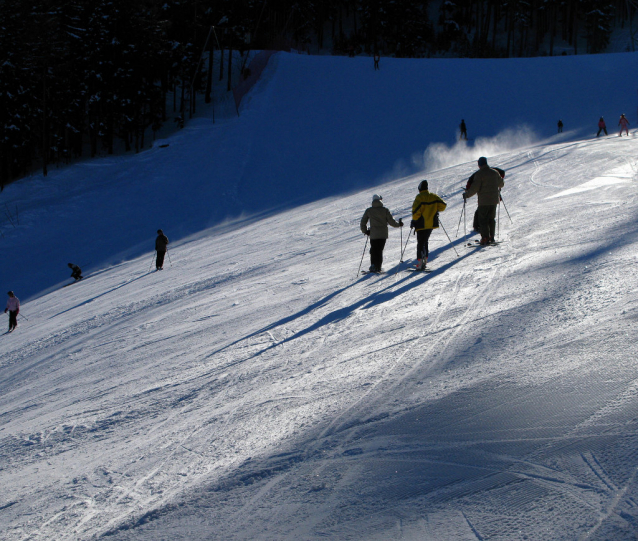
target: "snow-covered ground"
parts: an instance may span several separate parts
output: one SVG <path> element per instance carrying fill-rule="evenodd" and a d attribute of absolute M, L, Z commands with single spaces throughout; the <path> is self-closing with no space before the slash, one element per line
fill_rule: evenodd
<path fill-rule="evenodd" d="M 85 162 L 41 180 L 30 179 L 7 187 L 0 202 L 21 208 L 19 227 L 2 227 L 4 254 L 0 282 L 24 300 L 19 328 L 0 340 L 0 539 L 156 540 L 203 539 L 635 540 L 638 529 L 638 364 L 635 334 L 637 319 L 638 141 L 635 136 L 618 138 L 615 125 L 621 111 L 635 124 L 633 89 L 619 89 L 618 78 L 636 67 L 635 54 L 512 61 L 386 61 L 377 74 L 361 59 L 278 55 L 238 118 L 216 126 L 201 117 L 161 147 L 134 157 Z M 453 243 L 438 229 L 431 237 L 430 274 L 409 273 L 416 242 L 410 237 L 402 264 L 399 229 L 391 230 L 382 275 L 356 275 L 365 240 L 359 229 L 359 219 L 376 191 L 395 215 L 406 219 L 421 178 L 450 205 L 440 217 Z M 481 249 L 464 246 L 461 190 L 481 154 L 508 173 L 500 213 L 498 246 Z M 173 242 L 163 271 L 150 273 L 154 230 L 162 226 Z M 87 280 L 61 289 L 67 261 L 80 263 L 91 258 Z M 465 117 L 473 142 L 453 144 L 459 119 Z M 600 114 L 607 117 L 610 137 L 593 137 Z M 547 96 L 533 81 L 566 84 Z M 427 79 L 439 83 L 435 99 L 424 99 Z M 483 73 L 494 73 L 483 85 L 467 87 Z M 567 132 L 551 136 L 560 117 Z M 476 202 L 470 199 L 468 228 Z"/>

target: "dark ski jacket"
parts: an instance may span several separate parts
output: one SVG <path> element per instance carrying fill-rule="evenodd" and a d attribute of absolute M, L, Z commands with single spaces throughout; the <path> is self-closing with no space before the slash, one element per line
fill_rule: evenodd
<path fill-rule="evenodd" d="M 477 172 L 473 173 L 469 178 L 466 185 L 465 190 L 468 190 L 474 181 Z M 492 169 L 496 170 L 503 179 L 504 179 L 505 175 L 505 171 L 501 169 L 496 167 L 492 167 Z"/>
<path fill-rule="evenodd" d="M 365 211 L 360 223 L 360 227 L 363 233 L 367 234 L 367 229 L 368 220 L 370 223 L 370 239 L 386 239 L 389 237 L 388 228 L 388 224 L 395 228 L 400 227 L 399 223 L 395 221 L 390 211 L 385 206 L 384 208 L 382 201 L 376 200 L 372 202 L 372 206 Z"/>
<path fill-rule="evenodd" d="M 498 205 L 500 201 L 500 188 L 504 187 L 504 183 L 503 179 L 498 171 L 486 165 L 480 168 L 474 175 L 474 179 L 470 186 L 465 193 L 466 198 L 472 197 L 473 195 L 478 194 L 478 206 L 493 205 Z"/>
<path fill-rule="evenodd" d="M 166 235 L 162 234 L 157 236 L 155 246 L 155 250 L 158 252 L 166 252 L 167 250 L 167 245 L 169 244 L 169 240 Z"/>
<path fill-rule="evenodd" d="M 416 231 L 427 229 L 439 228 L 437 213 L 445 211 L 447 205 L 439 196 L 426 190 L 422 190 L 416 197 L 413 203 L 412 210 L 412 220 Z"/>

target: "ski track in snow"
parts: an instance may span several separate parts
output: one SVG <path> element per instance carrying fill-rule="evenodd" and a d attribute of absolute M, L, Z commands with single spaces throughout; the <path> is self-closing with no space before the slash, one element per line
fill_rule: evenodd
<path fill-rule="evenodd" d="M 269 539 L 630 540 L 638 530 L 638 385 L 635 328 L 638 317 L 638 286 L 636 278 L 637 141 L 633 136 L 541 144 L 490 157 L 490 163 L 507 171 L 503 196 L 512 219 L 500 208 L 499 245 L 455 253 L 441 230 L 432 233 L 429 275 L 403 272 L 414 258 L 415 238 L 409 239 L 404 263 L 400 263 L 399 231 L 392 229 L 385 252 L 385 275 L 354 276 L 364 242 L 358 223 L 373 191 L 322 200 L 232 227 L 221 226 L 170 247 L 172 259 L 163 272 L 149 272 L 150 254 L 94 273 L 84 281 L 25 302 L 18 331 L 0 340 L 0 540 L 72 539 L 155 540 L 204 539 Z M 458 184 L 474 170 L 474 161 L 427 173 L 431 188 L 449 201 L 442 218 L 450 235 L 463 207 Z M 375 187 L 395 216 L 406 219 L 420 176 L 413 175 Z M 625 182 L 554 196 L 620 170 L 633 172 Z M 476 200 L 468 200 L 467 212 L 471 218 Z M 467 239 L 452 238 L 458 250 Z"/>

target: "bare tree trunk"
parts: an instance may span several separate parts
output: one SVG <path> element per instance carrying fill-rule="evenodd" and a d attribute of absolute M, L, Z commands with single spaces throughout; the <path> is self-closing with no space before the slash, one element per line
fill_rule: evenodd
<path fill-rule="evenodd" d="M 209 63 L 207 75 L 207 79 L 205 99 L 205 103 L 211 103 L 212 81 L 213 66 L 214 52 L 214 45 L 211 43 L 209 51 Z"/>
<path fill-rule="evenodd" d="M 227 92 L 231 90 L 232 68 L 232 60 L 233 54 L 232 44 L 229 48 L 228 72 L 227 88 Z"/>

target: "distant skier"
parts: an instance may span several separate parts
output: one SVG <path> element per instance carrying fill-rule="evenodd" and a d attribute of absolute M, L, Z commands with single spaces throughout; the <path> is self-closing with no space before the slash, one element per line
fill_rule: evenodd
<path fill-rule="evenodd" d="M 9 298 L 4 312 L 7 313 L 9 310 L 9 327 L 8 332 L 12 332 L 17 326 L 17 318 L 19 313 L 20 305 L 19 299 L 15 295 L 13 291 L 9 291 L 8 294 Z"/>
<path fill-rule="evenodd" d="M 397 222 L 387 208 L 383 206 L 381 195 L 373 194 L 372 206 L 367 209 L 361 219 L 360 224 L 361 231 L 366 235 L 370 235 L 370 260 L 371 264 L 369 268 L 370 272 L 380 272 L 382 268 L 383 258 L 383 252 L 388 235 L 388 224 L 396 228 L 403 227 L 403 223 L 401 219 Z M 368 228 L 368 220 L 370 223 L 370 228 Z"/>
<path fill-rule="evenodd" d="M 433 229 L 439 228 L 438 214 L 446 209 L 446 203 L 437 195 L 428 191 L 428 180 L 422 180 L 418 187 L 419 193 L 414 200 L 412 208 L 412 218 L 411 227 L 415 229 L 417 237 L 417 259 L 416 270 L 423 270 L 426 266 L 429 253 L 428 241 Z"/>
<path fill-rule="evenodd" d="M 467 128 L 464 119 L 462 119 L 460 125 L 459 124 L 460 132 L 460 139 L 464 139 L 467 140 Z"/>
<path fill-rule="evenodd" d="M 169 243 L 169 239 L 164 234 L 162 229 L 157 229 L 157 236 L 155 244 L 156 256 L 156 270 L 163 270 L 163 264 L 165 256 L 167 250 L 167 246 Z"/>
<path fill-rule="evenodd" d="M 473 221 L 473 230 L 477 232 L 481 231 L 480 225 L 479 214 L 479 209 L 478 206 L 474 214 Z M 467 182 L 465 189 L 467 191 L 473 183 L 475 178 L 478 171 L 470 176 Z M 505 176 L 505 171 L 497 167 L 491 167 L 498 172 L 503 180 Z"/>
<path fill-rule="evenodd" d="M 375 53 L 374 56 L 374 68 L 375 70 L 379 70 L 380 69 L 379 66 L 380 57 L 379 53 Z"/>
<path fill-rule="evenodd" d="M 618 126 L 619 125 L 621 126 L 619 136 L 623 136 L 622 135 L 623 130 L 625 130 L 627 134 L 628 137 L 629 135 L 628 126 L 630 125 L 628 120 L 625 115 L 626 114 L 622 114 L 619 120 Z"/>
<path fill-rule="evenodd" d="M 598 129 L 597 136 L 598 138 L 602 130 L 603 132 L 604 130 L 605 135 L 608 135 L 606 127 L 606 124 L 602 116 L 601 116 L 598 123 Z"/>
<path fill-rule="evenodd" d="M 563 125 L 564 127 L 562 120 L 559 119 L 557 126 L 558 128 L 558 133 L 562 133 L 563 131 Z"/>
<path fill-rule="evenodd" d="M 496 217 L 496 209 L 500 201 L 500 188 L 504 187 L 504 182 L 499 172 L 494 169 L 490 168 L 485 157 L 479 157 L 478 162 L 479 169 L 475 174 L 475 178 L 469 189 L 463 193 L 463 198 L 466 199 L 476 194 L 478 197 L 478 215 L 481 233 L 481 238 L 480 245 L 486 245 L 495 241 Z"/>
<path fill-rule="evenodd" d="M 82 272 L 81 268 L 78 266 L 72 263 L 68 263 L 68 267 L 72 270 L 72 274 L 71 277 L 75 279 L 77 281 L 81 280 L 83 277 L 81 276 Z"/>

